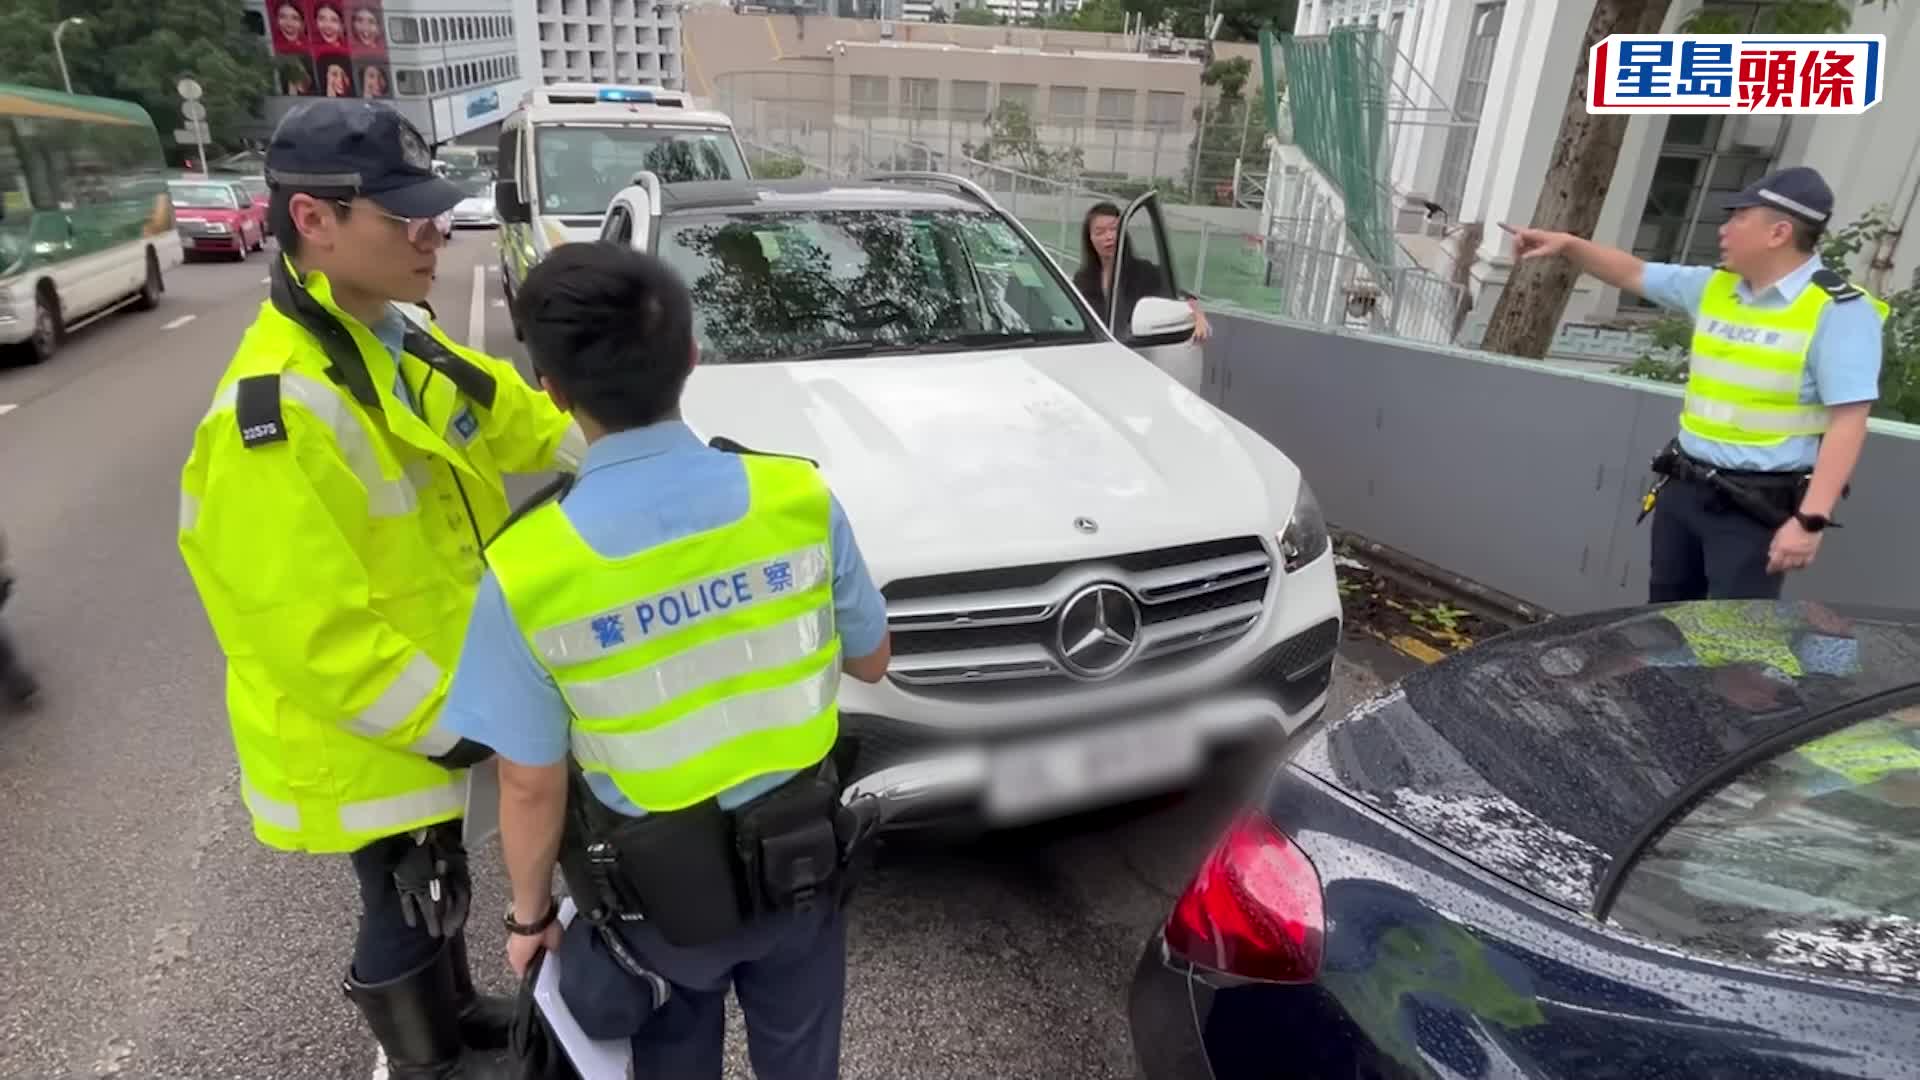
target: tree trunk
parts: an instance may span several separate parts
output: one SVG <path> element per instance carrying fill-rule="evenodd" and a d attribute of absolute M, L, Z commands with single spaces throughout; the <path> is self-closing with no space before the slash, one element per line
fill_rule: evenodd
<path fill-rule="evenodd" d="M 1580 51 L 1557 139 L 1532 220 L 1532 227 L 1590 237 L 1613 179 L 1629 116 L 1618 114 L 1591 115 L 1585 110 L 1590 80 L 1589 58 L 1592 46 L 1614 33 L 1658 33 L 1672 0 L 1597 0 Z M 1482 349 L 1537 359 L 1548 351 L 1578 275 L 1565 259 L 1535 259 L 1513 265 L 1508 281 L 1492 313 Z"/>

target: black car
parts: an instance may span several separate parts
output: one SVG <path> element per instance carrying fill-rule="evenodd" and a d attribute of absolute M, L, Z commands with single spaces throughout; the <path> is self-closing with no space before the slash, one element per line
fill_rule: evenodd
<path fill-rule="evenodd" d="M 1507 634 L 1419 672 L 1291 745 L 1260 801 L 1232 823 L 1142 954 L 1128 998 L 1134 1051 L 1148 1078 L 1631 1077 L 1635 1078 L 1920 1077 L 1920 615 L 1780 602 L 1710 602 L 1578 615 Z"/>

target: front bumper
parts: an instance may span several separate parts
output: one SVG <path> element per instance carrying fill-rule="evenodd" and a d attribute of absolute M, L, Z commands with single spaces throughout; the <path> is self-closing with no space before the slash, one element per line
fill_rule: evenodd
<path fill-rule="evenodd" d="M 452 221 L 455 228 L 488 228 L 495 227 L 498 223 L 494 215 L 490 213 L 470 212 L 466 213 L 456 212 L 453 216 Z"/>
<path fill-rule="evenodd" d="M 1286 737 L 1315 720 L 1326 707 L 1341 624 L 1336 620 L 1319 624 L 1272 647 L 1241 679 L 1199 700 L 1145 706 L 1124 712 L 1091 715 L 1037 729 L 1016 726 L 985 735 L 961 735 L 873 714 L 847 713 L 841 719 L 843 741 L 850 743 L 853 765 L 847 798 L 874 795 L 883 801 L 883 826 L 894 829 L 935 825 L 957 820 L 981 822 L 995 828 L 1017 826 L 1182 788 L 1223 750 Z"/>
<path fill-rule="evenodd" d="M 14 345 L 29 340 L 33 333 L 36 314 L 33 288 L 29 279 L 19 278 L 4 287 L 0 287 L 0 345 Z"/>

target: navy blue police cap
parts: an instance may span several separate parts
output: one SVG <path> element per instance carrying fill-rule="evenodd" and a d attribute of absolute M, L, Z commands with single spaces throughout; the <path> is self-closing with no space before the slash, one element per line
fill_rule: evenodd
<path fill-rule="evenodd" d="M 1778 171 L 1759 180 L 1730 199 L 1726 206 L 1730 210 L 1752 207 L 1768 207 L 1817 227 L 1824 227 L 1830 222 L 1835 202 L 1831 188 L 1814 168 L 1797 166 Z"/>
<path fill-rule="evenodd" d="M 434 173 L 432 156 L 425 139 L 411 123 L 389 104 L 361 99 L 319 98 L 295 105 L 278 124 L 267 151 L 266 178 L 271 187 L 319 195 L 364 196 L 392 214 L 413 219 L 432 218 L 452 210 L 465 196 L 459 188 Z"/>

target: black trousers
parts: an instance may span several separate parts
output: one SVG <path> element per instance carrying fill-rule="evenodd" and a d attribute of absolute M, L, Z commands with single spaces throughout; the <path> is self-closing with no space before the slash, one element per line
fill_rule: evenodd
<path fill-rule="evenodd" d="M 444 942 L 430 935 L 424 926 L 407 926 L 392 874 L 397 863 L 415 844 L 411 834 L 403 834 L 374 842 L 351 853 L 351 861 L 359 883 L 363 911 L 352 960 L 354 977 L 369 984 L 387 982 L 416 970 L 434 958 Z M 442 833 L 444 843 L 459 843 L 461 823 L 456 821 L 433 827 Z"/>
<path fill-rule="evenodd" d="M 1775 530 L 1746 514 L 1705 483 L 1675 479 L 1659 493 L 1652 522 L 1649 602 L 1656 603 L 1704 599 L 1777 599 L 1783 589 L 1785 574 L 1767 574 L 1768 553 Z"/>

